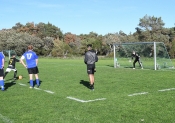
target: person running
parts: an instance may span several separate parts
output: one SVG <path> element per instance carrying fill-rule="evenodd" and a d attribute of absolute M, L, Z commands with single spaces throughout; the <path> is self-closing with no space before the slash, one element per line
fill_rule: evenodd
<path fill-rule="evenodd" d="M 4 75 L 4 58 L 5 58 L 3 53 L 1 51 L 0 54 L 0 87 L 3 92 L 5 89 L 4 85 L 4 81 L 3 77 Z"/>
<path fill-rule="evenodd" d="M 132 60 L 135 56 L 135 59 L 133 63 L 133 69 L 135 69 L 135 63 L 138 62 L 142 70 L 143 68 L 142 64 L 140 60 L 140 57 L 134 50 L 132 54 Z"/>
<path fill-rule="evenodd" d="M 94 90 L 94 80 L 95 82 L 94 76 L 95 62 L 99 61 L 98 60 L 98 58 L 95 52 L 94 51 L 93 49 L 92 51 L 92 44 L 88 44 L 87 47 L 88 50 L 85 54 L 84 62 L 87 66 L 87 73 L 89 77 L 90 85 L 90 89 L 93 90 Z"/>
<path fill-rule="evenodd" d="M 34 51 L 33 50 L 33 46 L 31 45 L 28 46 L 28 51 L 25 52 L 22 56 L 20 60 L 24 67 L 27 68 L 29 76 L 30 84 L 30 88 L 33 88 L 34 86 L 33 79 L 33 75 L 35 75 L 36 82 L 37 86 L 38 89 L 40 85 L 40 83 L 38 73 L 39 73 L 38 66 L 37 68 L 38 62 L 38 57 Z M 26 65 L 23 60 L 25 59 L 26 63 Z"/>
<path fill-rule="evenodd" d="M 15 80 L 18 78 L 16 77 L 17 73 L 17 69 L 15 67 L 16 62 L 20 62 L 20 60 L 16 59 L 16 55 L 14 54 L 12 54 L 12 56 L 9 61 L 8 64 L 8 68 L 7 66 L 6 71 L 4 75 L 4 80 L 6 76 L 10 71 L 14 71 L 14 80 Z"/>

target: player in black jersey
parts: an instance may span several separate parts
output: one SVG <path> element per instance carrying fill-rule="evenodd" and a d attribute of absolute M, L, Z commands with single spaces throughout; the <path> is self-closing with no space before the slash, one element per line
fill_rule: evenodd
<path fill-rule="evenodd" d="M 20 62 L 20 60 L 16 59 L 16 58 L 15 54 L 12 54 L 12 56 L 9 61 L 8 63 L 8 67 L 7 67 L 4 75 L 4 79 L 5 77 L 10 71 L 14 71 L 14 79 L 16 79 L 17 71 L 17 69 L 15 67 L 16 62 Z"/>
<path fill-rule="evenodd" d="M 92 51 L 92 44 L 88 44 L 87 47 L 88 50 L 85 54 L 84 62 L 87 66 L 87 73 L 89 77 L 90 85 L 90 89 L 93 90 L 94 90 L 94 83 L 95 79 L 94 78 L 95 62 L 98 62 L 98 58 L 96 53 L 95 53 L 93 49 Z"/>
<path fill-rule="evenodd" d="M 140 60 L 140 57 L 134 50 L 132 54 L 132 60 L 135 56 L 135 59 L 133 63 L 133 69 L 135 69 L 135 63 L 138 62 L 142 70 L 143 68 L 142 64 Z"/>

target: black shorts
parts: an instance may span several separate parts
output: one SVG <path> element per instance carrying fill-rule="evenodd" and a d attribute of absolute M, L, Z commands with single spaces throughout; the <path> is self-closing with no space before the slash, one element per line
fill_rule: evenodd
<path fill-rule="evenodd" d="M 90 74 L 94 74 L 95 64 L 87 64 L 87 73 Z"/>
<path fill-rule="evenodd" d="M 30 68 L 26 69 L 28 70 L 28 74 L 38 74 L 39 72 L 38 67 L 33 67 L 35 68 Z"/>
<path fill-rule="evenodd" d="M 0 69 L 0 77 L 3 77 L 4 75 L 4 69 Z"/>

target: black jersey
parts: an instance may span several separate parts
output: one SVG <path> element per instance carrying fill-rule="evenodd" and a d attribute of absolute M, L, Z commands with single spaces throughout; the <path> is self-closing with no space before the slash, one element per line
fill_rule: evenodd
<path fill-rule="evenodd" d="M 96 64 L 94 63 L 98 61 L 98 58 L 95 52 L 93 51 L 95 50 L 90 50 L 86 52 L 85 55 L 84 63 L 87 64 Z"/>
<path fill-rule="evenodd" d="M 134 54 L 133 52 L 132 56 L 132 60 L 134 56 L 137 61 L 140 57 L 137 53 Z"/>
<path fill-rule="evenodd" d="M 8 68 L 15 68 L 16 61 L 17 62 L 19 62 L 19 60 L 14 57 L 15 58 L 11 57 L 13 58 L 10 58 L 8 65 Z"/>

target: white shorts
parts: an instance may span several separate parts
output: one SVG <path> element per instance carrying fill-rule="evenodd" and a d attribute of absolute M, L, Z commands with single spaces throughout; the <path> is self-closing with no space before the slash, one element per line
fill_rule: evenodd
<path fill-rule="evenodd" d="M 10 68 L 6 68 L 6 72 L 15 71 L 13 72 L 17 71 L 15 67 L 15 69 Z"/>

